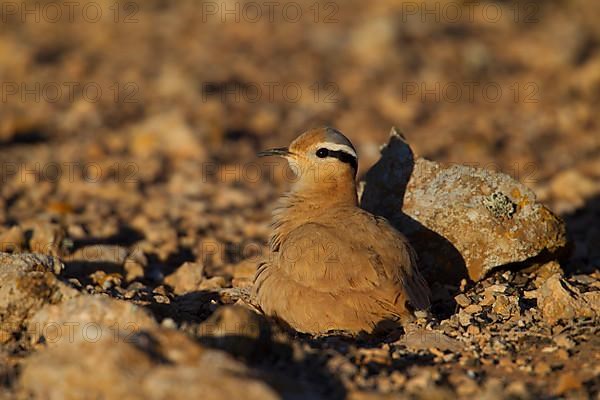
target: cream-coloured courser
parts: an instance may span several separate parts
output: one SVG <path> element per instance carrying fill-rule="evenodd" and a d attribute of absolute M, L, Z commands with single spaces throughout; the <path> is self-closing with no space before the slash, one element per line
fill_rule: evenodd
<path fill-rule="evenodd" d="M 372 333 L 411 319 L 413 310 L 423 310 L 429 307 L 429 289 L 417 269 L 415 254 L 405 237 L 391 226 L 385 218 L 375 216 L 358 207 L 355 178 L 357 170 L 357 154 L 351 142 L 340 132 L 331 128 L 321 128 L 307 131 L 292 142 L 289 148 L 278 148 L 259 153 L 259 157 L 273 155 L 286 158 L 297 175 L 290 192 L 283 196 L 274 212 L 273 231 L 270 241 L 271 254 L 260 264 L 254 279 L 253 299 L 265 314 L 281 320 L 298 331 L 313 334 L 324 334 L 328 332 L 342 332 L 347 334 Z"/>

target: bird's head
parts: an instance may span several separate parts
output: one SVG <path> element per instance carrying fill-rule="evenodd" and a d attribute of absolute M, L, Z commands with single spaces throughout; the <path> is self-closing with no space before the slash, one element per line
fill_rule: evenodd
<path fill-rule="evenodd" d="M 296 176 L 295 186 L 307 189 L 312 188 L 337 186 L 346 184 L 353 187 L 358 165 L 357 152 L 349 139 L 336 129 L 328 127 L 323 127 L 309 130 L 298 137 L 286 148 L 276 148 L 260 152 L 258 156 L 279 156 L 285 158 Z"/>

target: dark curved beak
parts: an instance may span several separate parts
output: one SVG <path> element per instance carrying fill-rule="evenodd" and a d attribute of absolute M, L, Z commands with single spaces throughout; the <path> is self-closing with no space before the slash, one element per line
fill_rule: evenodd
<path fill-rule="evenodd" d="M 288 149 L 289 148 L 284 147 L 282 148 L 275 148 L 262 151 L 258 152 L 257 155 L 258 157 L 275 156 L 285 157 L 291 155 L 291 154 Z"/>

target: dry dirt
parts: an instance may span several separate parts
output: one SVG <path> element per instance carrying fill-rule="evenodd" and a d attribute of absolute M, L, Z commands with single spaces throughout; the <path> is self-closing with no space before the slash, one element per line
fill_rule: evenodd
<path fill-rule="evenodd" d="M 600 2 L 579 0 L 454 2 L 450 1 L 358 1 L 281 3 L 178 0 L 53 2 L 2 1 L 0 12 L 0 241 L 4 254 L 0 259 L 0 398 L 186 398 L 203 395 L 209 398 L 478 398 L 599 398 L 600 394 L 600 272 Z M 416 154 L 447 165 L 457 163 L 503 172 L 530 188 L 541 202 L 565 221 L 570 246 L 558 253 L 494 270 L 478 282 L 433 285 L 432 317 L 384 337 L 355 340 L 336 336 L 314 338 L 288 332 L 242 308 L 226 307 L 244 294 L 260 256 L 266 253 L 271 206 L 290 181 L 285 169 L 255 160 L 256 150 L 284 145 L 307 128 L 326 124 L 337 127 L 355 143 L 361 158 L 360 177 L 376 162 L 391 126 L 401 127 Z M 17 256 L 23 252 L 41 253 L 51 258 Z"/>

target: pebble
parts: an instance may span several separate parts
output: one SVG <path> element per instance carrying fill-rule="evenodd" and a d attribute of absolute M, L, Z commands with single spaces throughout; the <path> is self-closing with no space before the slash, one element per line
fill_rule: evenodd
<path fill-rule="evenodd" d="M 480 329 L 478 326 L 474 325 L 469 325 L 467 328 L 467 333 L 472 336 L 478 335 L 480 333 Z"/>
<path fill-rule="evenodd" d="M 170 300 L 167 296 L 161 295 L 154 295 L 153 298 L 156 302 L 156 303 L 163 304 L 170 304 Z"/>
<path fill-rule="evenodd" d="M 560 334 L 553 339 L 557 346 L 562 347 L 560 348 L 570 349 L 574 347 L 575 347 L 575 342 L 569 338 L 566 334 Z"/>
<path fill-rule="evenodd" d="M 461 326 L 465 327 L 471 324 L 471 315 L 470 315 L 462 310 L 458 313 L 458 322 L 459 322 Z"/>
<path fill-rule="evenodd" d="M 534 366 L 534 370 L 536 374 L 542 375 L 546 375 L 547 374 L 551 371 L 551 366 L 546 363 L 542 361 L 540 361 Z"/>
<path fill-rule="evenodd" d="M 498 314 L 505 318 L 511 317 L 511 302 L 508 296 L 502 295 L 497 295 L 494 304 L 492 308 L 493 312 Z"/>
<path fill-rule="evenodd" d="M 227 287 L 227 281 L 224 277 L 220 276 L 216 276 L 206 279 L 205 279 L 199 284 L 198 289 L 199 290 L 211 290 L 223 288 Z"/>
<path fill-rule="evenodd" d="M 464 311 L 468 314 L 473 314 L 480 313 L 483 309 L 480 305 L 474 304 L 472 304 L 464 308 Z"/>
<path fill-rule="evenodd" d="M 471 304 L 471 300 L 464 294 L 461 293 L 454 298 L 458 305 L 464 308 L 470 304 Z"/>

